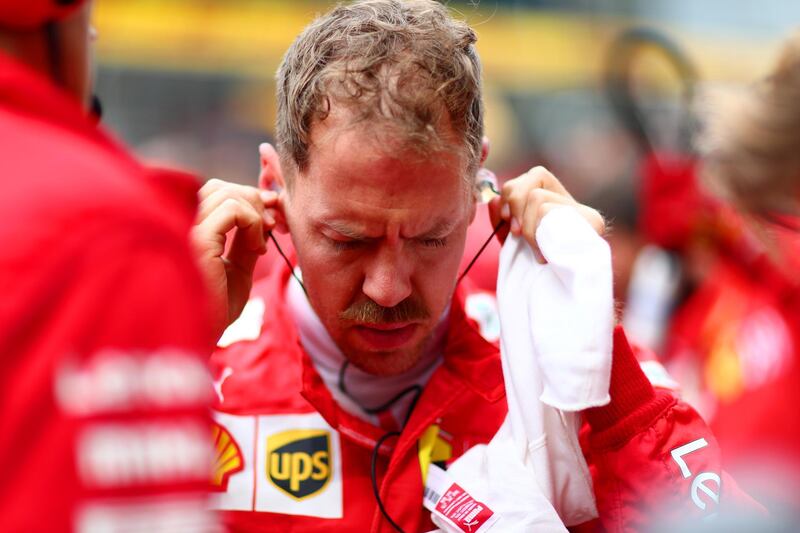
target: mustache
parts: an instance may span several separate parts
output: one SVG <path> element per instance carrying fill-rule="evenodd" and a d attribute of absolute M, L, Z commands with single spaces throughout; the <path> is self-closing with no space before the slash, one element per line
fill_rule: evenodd
<path fill-rule="evenodd" d="M 392 307 L 384 307 L 369 299 L 352 304 L 338 316 L 343 320 L 362 323 L 387 324 L 430 319 L 430 313 L 419 297 L 411 296 Z"/>

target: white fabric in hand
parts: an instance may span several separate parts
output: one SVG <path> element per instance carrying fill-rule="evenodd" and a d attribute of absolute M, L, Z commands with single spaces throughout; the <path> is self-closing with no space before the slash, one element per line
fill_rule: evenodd
<path fill-rule="evenodd" d="M 582 420 L 579 411 L 608 403 L 614 317 L 610 247 L 572 207 L 562 207 L 549 212 L 542 220 L 536 234 L 537 242 L 547 264 L 538 264 L 529 245 L 522 237 L 508 236 L 501 252 L 497 290 L 501 330 L 501 356 L 509 411 L 503 425 L 489 444 L 474 447 L 448 467 L 447 474 L 476 499 L 486 502 L 500 518 L 495 528 L 504 532 L 541 531 L 565 531 L 565 527 L 582 523 L 597 516 L 590 474 L 582 455 L 577 435 Z M 433 521 L 444 531 L 459 531 L 433 514 Z"/>

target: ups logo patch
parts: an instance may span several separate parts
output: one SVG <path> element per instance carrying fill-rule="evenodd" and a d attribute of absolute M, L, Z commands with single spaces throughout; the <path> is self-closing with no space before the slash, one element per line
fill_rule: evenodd
<path fill-rule="evenodd" d="M 291 497 L 297 500 L 302 500 L 317 495 L 325 489 L 331 478 L 331 448 L 329 430 L 289 430 L 267 437 L 267 477 L 271 483 Z"/>

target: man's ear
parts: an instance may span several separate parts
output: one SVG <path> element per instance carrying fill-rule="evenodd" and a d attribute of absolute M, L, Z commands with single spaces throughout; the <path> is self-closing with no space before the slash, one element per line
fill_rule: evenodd
<path fill-rule="evenodd" d="M 259 145 L 260 164 L 260 169 L 258 181 L 258 187 L 263 190 L 276 190 L 279 194 L 279 199 L 277 208 L 273 213 L 276 223 L 276 230 L 281 233 L 285 234 L 289 232 L 286 216 L 284 211 L 288 197 L 285 179 L 283 173 L 278 154 L 274 147 L 268 143 L 263 143 Z"/>
<path fill-rule="evenodd" d="M 266 190 L 286 190 L 286 185 L 278 154 L 274 147 L 268 143 L 263 143 L 259 145 L 260 167 L 260 171 L 258 181 L 259 188 Z"/>
<path fill-rule="evenodd" d="M 480 166 L 483 166 L 485 162 L 488 157 L 490 148 L 490 142 L 488 136 L 483 136 L 482 141 L 482 146 L 480 162 Z"/>

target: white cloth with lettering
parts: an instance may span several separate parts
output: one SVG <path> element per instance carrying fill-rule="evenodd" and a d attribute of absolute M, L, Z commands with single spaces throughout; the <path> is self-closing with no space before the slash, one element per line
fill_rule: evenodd
<path fill-rule="evenodd" d="M 475 500 L 487 505 L 499 518 L 491 524 L 495 530 L 504 532 L 541 531 L 566 531 L 565 527 L 581 523 L 596 517 L 597 512 L 590 475 L 581 451 L 577 436 L 582 418 L 579 411 L 608 403 L 614 319 L 610 247 L 574 208 L 560 206 L 544 216 L 535 235 L 546 264 L 538 264 L 529 245 L 523 238 L 509 235 L 501 251 L 497 290 L 501 335 L 501 356 L 509 411 L 503 425 L 488 445 L 475 446 L 452 464 L 445 473 Z M 443 531 L 459 533 L 463 530 L 444 520 L 434 512 L 433 520 Z"/>

